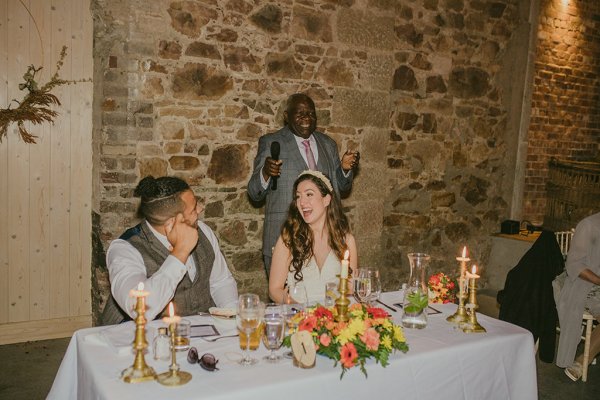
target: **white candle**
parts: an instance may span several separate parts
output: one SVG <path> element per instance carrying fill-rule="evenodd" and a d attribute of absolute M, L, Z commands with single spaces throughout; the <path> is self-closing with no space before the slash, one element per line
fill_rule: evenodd
<path fill-rule="evenodd" d="M 174 324 L 178 323 L 181 319 L 181 317 L 174 315 L 174 307 L 172 301 L 169 305 L 169 317 L 163 317 L 163 321 L 167 324 Z"/>
<path fill-rule="evenodd" d="M 137 288 L 138 289 L 132 289 L 130 292 L 130 296 L 133 297 L 145 297 L 149 295 L 149 292 L 144 290 L 144 284 L 143 282 L 139 282 Z"/>
<path fill-rule="evenodd" d="M 343 279 L 347 279 L 348 275 L 348 271 L 349 263 L 348 259 L 349 257 L 349 252 L 347 249 L 344 254 L 344 258 L 341 263 L 341 278 Z"/>
<path fill-rule="evenodd" d="M 466 271 L 466 276 L 468 279 L 472 279 L 474 280 L 479 278 L 480 276 L 476 274 L 477 270 L 477 266 L 475 265 L 473 265 L 472 268 L 472 272 Z"/>

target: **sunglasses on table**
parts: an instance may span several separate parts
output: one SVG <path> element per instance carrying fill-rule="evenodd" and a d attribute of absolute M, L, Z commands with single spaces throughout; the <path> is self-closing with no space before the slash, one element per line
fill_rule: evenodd
<path fill-rule="evenodd" d="M 188 350 L 187 360 L 190 364 L 194 364 L 199 363 L 200 367 L 207 371 L 212 372 L 219 369 L 217 366 L 218 361 L 215 356 L 209 353 L 206 353 L 200 357 L 196 348 L 192 347 Z"/>

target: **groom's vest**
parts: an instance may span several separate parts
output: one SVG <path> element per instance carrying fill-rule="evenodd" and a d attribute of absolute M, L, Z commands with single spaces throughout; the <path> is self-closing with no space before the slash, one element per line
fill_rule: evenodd
<path fill-rule="evenodd" d="M 215 305 L 211 297 L 209 280 L 215 258 L 215 254 L 212 246 L 202 231 L 198 228 L 199 240 L 192 254 L 196 268 L 196 275 L 193 283 L 187 272 L 177 286 L 173 299 L 177 314 L 183 316 L 196 314 L 201 311 L 207 311 L 211 307 Z M 138 250 L 142 256 L 146 270 L 146 274 L 148 278 L 158 271 L 165 260 L 170 254 L 169 250 L 155 237 L 145 221 L 129 229 L 122 234 L 120 239 L 125 240 Z M 101 319 L 102 325 L 116 324 L 131 319 L 128 314 L 123 311 L 111 295 L 108 300 Z M 156 319 L 167 313 L 166 306 L 156 317 Z"/>

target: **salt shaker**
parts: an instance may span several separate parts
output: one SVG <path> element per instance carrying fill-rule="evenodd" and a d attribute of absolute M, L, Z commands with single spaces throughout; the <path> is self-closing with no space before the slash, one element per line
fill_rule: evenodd
<path fill-rule="evenodd" d="M 167 333 L 167 327 L 162 327 L 158 329 L 158 334 L 155 338 L 153 344 L 154 360 L 169 360 L 171 356 L 170 345 L 170 339 Z"/>

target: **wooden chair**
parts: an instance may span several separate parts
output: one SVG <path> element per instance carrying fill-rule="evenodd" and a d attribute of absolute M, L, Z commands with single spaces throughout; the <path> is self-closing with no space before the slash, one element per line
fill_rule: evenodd
<path fill-rule="evenodd" d="M 566 260 L 571 241 L 575 230 L 571 229 L 572 230 L 555 232 L 556 238 L 560 248 L 564 260 Z"/>
<path fill-rule="evenodd" d="M 590 341 L 592 331 L 595 319 L 589 312 L 585 311 L 584 310 L 582 318 L 582 333 L 581 338 L 584 342 L 584 347 L 582 371 L 582 381 L 585 382 L 587 381 L 589 359 Z M 575 230 L 571 229 L 572 230 L 555 232 L 556 237 L 564 259 L 566 260 L 571 241 Z M 558 296 L 563 283 L 558 277 L 552 282 L 554 293 L 555 301 L 558 301 Z M 560 333 L 560 328 L 557 326 L 557 332 Z M 596 364 L 596 359 L 593 360 L 592 364 Z"/>
<path fill-rule="evenodd" d="M 590 340 L 592 332 L 595 319 L 588 311 L 584 311 L 583 315 L 582 326 L 582 334 L 585 327 L 585 335 L 582 335 L 582 340 L 584 340 L 584 351 L 583 355 L 582 376 L 582 381 L 585 382 L 587 381 L 588 368 L 589 362 Z M 596 360 L 595 358 L 591 364 L 596 364 Z"/>

